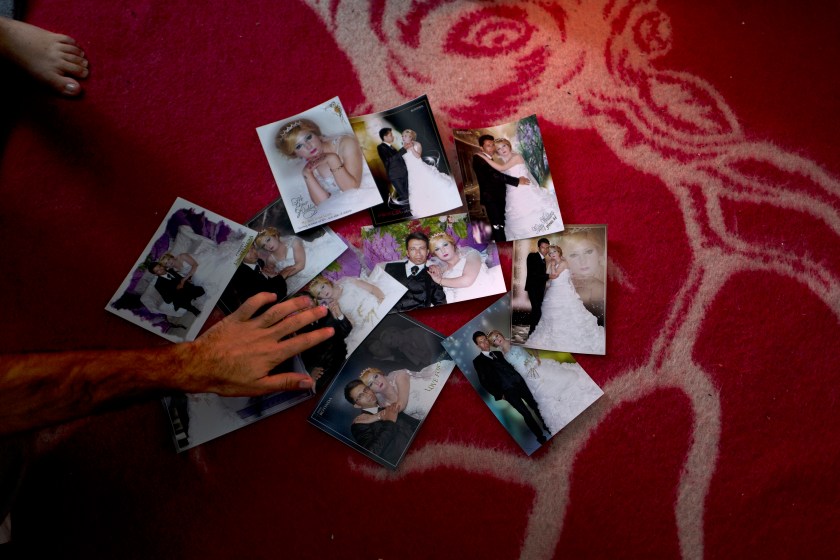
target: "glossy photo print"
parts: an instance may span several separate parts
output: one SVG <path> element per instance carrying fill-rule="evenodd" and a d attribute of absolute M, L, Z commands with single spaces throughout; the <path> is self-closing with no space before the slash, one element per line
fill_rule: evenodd
<path fill-rule="evenodd" d="M 401 312 L 479 298 L 505 292 L 506 288 L 496 245 L 488 236 L 486 227 L 469 223 L 465 214 L 460 214 L 414 220 L 380 227 L 367 227 L 362 229 L 362 250 L 366 265 L 371 268 L 382 269 L 406 287 L 406 292 L 392 311 Z"/>
<path fill-rule="evenodd" d="M 373 224 L 380 225 L 413 218 L 422 218 L 447 212 L 456 213 L 465 211 L 461 195 L 448 163 L 428 98 L 424 95 L 399 106 L 377 113 L 350 118 L 351 123 L 384 201 L 371 209 Z"/>
<path fill-rule="evenodd" d="M 288 118 L 256 128 L 258 135 L 295 232 L 301 232 L 382 203 L 382 199 L 339 99 L 335 97 L 327 102 Z"/>
<path fill-rule="evenodd" d="M 455 365 L 441 345 L 442 335 L 403 315 L 388 315 L 352 355 L 332 384 L 325 392 L 309 418 L 310 422 L 347 445 L 388 468 L 395 469 L 403 459 L 419 428 L 430 412 Z"/>
<path fill-rule="evenodd" d="M 259 292 L 277 293 L 278 301 L 296 294 L 300 289 L 343 253 L 348 248 L 343 240 L 328 227 L 316 227 L 295 235 L 282 199 L 278 198 L 246 224 L 257 232 L 255 240 L 219 301 L 219 307 L 228 314 L 236 310 L 245 300 Z"/>
<path fill-rule="evenodd" d="M 443 342 L 443 346 L 493 413 L 525 452 L 530 455 L 604 394 L 569 353 L 535 351 L 511 344 L 508 318 L 510 313 L 510 296 L 506 295 Z"/>
<path fill-rule="evenodd" d="M 490 223 L 495 241 L 510 241 L 562 231 L 564 227 L 555 190 L 555 184 L 548 166 L 548 160 L 536 116 L 532 115 L 516 122 L 474 129 L 453 129 L 457 156 L 464 183 L 464 189 L 471 219 Z"/>
<path fill-rule="evenodd" d="M 178 198 L 149 242 L 135 265 L 106 307 L 107 310 L 173 342 L 194 340 L 255 238 L 256 232 L 182 199 Z"/>
<path fill-rule="evenodd" d="M 561 233 L 514 242 L 511 330 L 514 343 L 537 349 L 600 355 L 606 354 L 605 316 L 606 312 L 606 267 L 607 225 L 570 225 Z"/>

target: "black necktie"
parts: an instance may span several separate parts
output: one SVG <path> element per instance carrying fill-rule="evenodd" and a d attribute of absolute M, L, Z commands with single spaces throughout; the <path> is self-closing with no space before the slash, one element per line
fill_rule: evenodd
<path fill-rule="evenodd" d="M 415 265 L 411 267 L 411 275 L 413 276 L 417 274 L 419 270 L 419 266 Z"/>

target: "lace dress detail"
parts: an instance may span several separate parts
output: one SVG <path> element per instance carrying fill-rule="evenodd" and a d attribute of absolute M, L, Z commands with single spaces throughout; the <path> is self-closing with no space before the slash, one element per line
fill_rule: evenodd
<path fill-rule="evenodd" d="M 567 268 L 555 279 L 549 281 L 542 306 L 542 316 L 534 331 L 526 342 L 527 346 L 549 350 L 595 354 L 605 354 L 605 328 L 597 325 L 597 318 L 586 309 L 572 284 L 569 272 Z"/>
<path fill-rule="evenodd" d="M 592 381 L 579 364 L 561 362 L 543 357 L 539 366 L 535 357 L 523 348 L 514 345 L 504 357 L 524 379 L 535 399 L 549 430 L 553 434 L 560 430 L 602 395 L 601 389 Z"/>

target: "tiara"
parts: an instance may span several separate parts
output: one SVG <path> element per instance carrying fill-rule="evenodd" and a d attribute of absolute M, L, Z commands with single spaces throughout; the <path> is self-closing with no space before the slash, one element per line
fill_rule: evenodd
<path fill-rule="evenodd" d="M 301 120 L 297 120 L 292 122 L 279 133 L 277 137 L 280 140 L 284 140 L 288 133 L 302 124 Z"/>
<path fill-rule="evenodd" d="M 440 232 L 433 234 L 429 237 L 430 241 L 433 239 L 445 237 L 451 237 L 445 232 Z"/>

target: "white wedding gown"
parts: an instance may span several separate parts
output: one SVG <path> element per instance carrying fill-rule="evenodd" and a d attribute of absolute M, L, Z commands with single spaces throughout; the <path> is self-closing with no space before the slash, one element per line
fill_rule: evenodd
<path fill-rule="evenodd" d="M 314 175 L 323 188 L 330 194 L 329 198 L 317 205 L 315 213 L 310 219 L 319 219 L 318 223 L 323 223 L 323 219 L 331 220 L 372 206 L 383 202 L 367 164 L 363 160 L 362 171 L 362 177 L 358 188 L 342 191 L 338 185 L 332 173 L 326 174 L 321 174 L 316 166 L 314 170 Z M 336 151 L 343 136 L 337 136 L 329 140 Z"/>
<path fill-rule="evenodd" d="M 294 243 L 297 239 L 302 243 L 306 257 L 306 262 L 304 268 L 286 279 L 287 287 L 287 293 L 290 295 L 296 292 L 324 269 L 327 264 L 318 254 L 319 245 L 319 241 L 329 241 L 328 236 L 324 235 L 311 242 L 302 239 L 296 236 L 283 236 L 281 240 L 287 247 L 286 253 L 284 259 L 278 259 L 275 255 L 270 255 L 267 264 L 271 264 L 278 273 L 283 269 L 294 264 Z"/>
<path fill-rule="evenodd" d="M 443 278 L 456 278 L 462 276 L 469 255 L 477 254 L 481 260 L 479 272 L 472 284 L 468 286 L 459 288 L 447 287 L 443 288 L 447 303 L 463 301 L 503 292 L 505 288 L 500 266 L 495 267 L 491 270 L 486 266 L 483 255 L 471 247 L 458 247 L 460 259 L 453 267 L 448 269 L 442 274 Z"/>
<path fill-rule="evenodd" d="M 339 306 L 343 314 L 348 318 L 352 325 L 352 330 L 345 340 L 348 358 L 375 326 L 390 309 L 390 307 L 384 308 L 389 302 L 386 291 L 386 297 L 381 304 L 376 296 L 359 286 L 357 282 L 365 282 L 365 280 L 346 277 L 338 280 L 337 285 L 341 287 L 342 292 L 338 299 Z M 371 274 L 372 281 L 366 283 L 377 285 Z"/>
<path fill-rule="evenodd" d="M 461 206 L 461 200 L 457 185 L 452 177 L 440 172 L 434 167 L 426 163 L 409 150 L 402 156 L 406 164 L 408 174 L 409 196 L 409 206 L 414 217 L 425 217 L 455 209 Z"/>
<path fill-rule="evenodd" d="M 406 369 L 391 372 L 385 377 L 391 386 L 396 389 L 396 373 L 405 372 L 409 375 L 409 394 L 407 404 L 404 413 L 422 421 L 430 410 L 440 392 L 448 374 L 454 367 L 454 363 L 448 359 L 428 365 L 418 372 L 411 371 Z M 393 403 L 382 399 L 380 395 L 377 395 L 378 403 L 383 407 Z"/>
<path fill-rule="evenodd" d="M 550 432 L 554 434 L 566 425 L 602 395 L 602 390 L 592 381 L 579 364 L 559 362 L 551 359 L 542 358 L 539 366 L 535 357 L 525 349 L 517 346 L 513 346 L 505 355 L 505 359 L 509 362 L 525 381 L 534 397 Z"/>
<path fill-rule="evenodd" d="M 192 284 L 202 287 L 207 294 L 218 296 L 225 288 L 230 277 L 230 271 L 235 269 L 235 265 L 241 245 L 241 240 L 226 241 L 217 245 L 208 239 L 209 243 L 203 243 L 192 253 L 188 253 L 198 262 L 198 268 L 191 279 Z M 191 272 L 192 266 L 185 261 L 180 269 L 175 270 L 182 276 L 186 276 Z"/>
<path fill-rule="evenodd" d="M 569 271 L 567 268 L 555 279 L 548 282 L 542 306 L 542 316 L 534 331 L 526 342 L 526 346 L 549 350 L 594 354 L 605 354 L 605 328 L 597 325 L 597 318 L 585 308 L 572 283 Z"/>
<path fill-rule="evenodd" d="M 516 178 L 525 177 L 530 180 L 530 184 L 515 186 L 507 185 L 506 190 L 505 219 L 505 234 L 508 240 L 520 239 L 533 237 L 554 228 L 559 224 L 563 224 L 560 220 L 559 209 L 555 195 L 547 189 L 541 188 L 524 163 L 517 163 L 503 173 Z"/>

